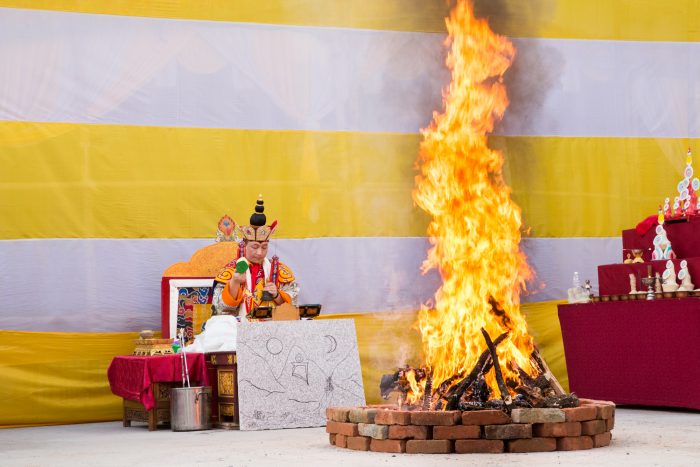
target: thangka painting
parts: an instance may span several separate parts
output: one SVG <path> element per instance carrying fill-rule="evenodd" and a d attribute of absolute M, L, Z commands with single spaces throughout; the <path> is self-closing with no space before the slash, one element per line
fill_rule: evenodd
<path fill-rule="evenodd" d="M 330 406 L 361 406 L 365 404 L 364 391 L 354 320 L 302 320 L 241 324 L 238 331 L 237 344 L 240 430 L 254 430 L 324 426 L 326 422 L 325 409 Z"/>
<path fill-rule="evenodd" d="M 169 321 L 170 337 L 176 337 L 174 330 L 179 333 L 182 328 L 188 341 L 192 341 L 194 337 L 201 332 L 202 326 L 211 316 L 211 293 L 212 280 L 206 279 L 172 279 L 170 283 L 170 300 Z"/>

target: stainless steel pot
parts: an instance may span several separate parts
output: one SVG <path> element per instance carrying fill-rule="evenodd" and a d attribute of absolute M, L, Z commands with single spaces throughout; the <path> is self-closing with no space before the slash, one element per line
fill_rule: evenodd
<path fill-rule="evenodd" d="M 212 401 L 211 387 L 207 386 L 172 388 L 170 401 L 171 419 L 171 427 L 172 431 L 191 431 L 211 429 L 211 399 Z"/>

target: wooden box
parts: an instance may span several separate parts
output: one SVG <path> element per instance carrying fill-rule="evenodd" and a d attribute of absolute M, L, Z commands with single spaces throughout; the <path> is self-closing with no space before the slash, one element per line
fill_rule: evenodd
<path fill-rule="evenodd" d="M 212 387 L 212 423 L 215 427 L 227 429 L 239 429 L 239 412 L 237 378 L 237 363 L 236 352 L 213 352 L 205 354 L 206 363 L 209 380 Z"/>

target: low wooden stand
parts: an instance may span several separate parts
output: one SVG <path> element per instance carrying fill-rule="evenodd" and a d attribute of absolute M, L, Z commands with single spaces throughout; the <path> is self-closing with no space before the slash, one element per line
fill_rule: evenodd
<path fill-rule="evenodd" d="M 205 354 L 206 364 L 208 375 L 212 388 L 212 424 L 216 427 L 226 429 L 238 429 L 240 425 L 239 422 L 239 411 L 237 381 L 237 361 L 236 352 L 230 351 L 224 351 L 222 352 L 213 352 Z"/>
<path fill-rule="evenodd" d="M 130 427 L 132 421 L 143 422 L 147 423 L 149 432 L 157 429 L 158 424 L 170 424 L 170 389 L 176 386 L 176 383 L 170 383 L 162 382 L 160 383 L 152 383 L 152 389 L 156 404 L 152 410 L 146 410 L 142 404 L 136 401 L 123 399 L 123 427 Z"/>

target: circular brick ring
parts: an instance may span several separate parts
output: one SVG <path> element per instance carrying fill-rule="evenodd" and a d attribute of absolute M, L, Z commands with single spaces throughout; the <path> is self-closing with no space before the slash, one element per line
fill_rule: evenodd
<path fill-rule="evenodd" d="M 430 453 L 434 454 L 467 453 L 540 452 L 580 450 L 608 446 L 611 441 L 611 431 L 614 425 L 615 404 L 611 402 L 581 399 L 581 407 L 563 409 L 547 408 L 514 409 L 510 416 L 499 410 L 457 411 L 413 411 L 399 410 L 396 406 L 331 407 L 326 410 L 327 422 L 326 430 L 329 434 L 330 443 L 338 447 L 364 451 L 399 453 Z"/>

